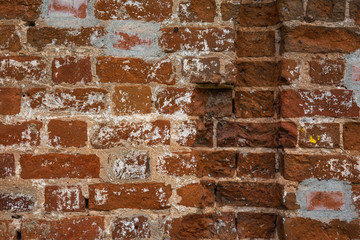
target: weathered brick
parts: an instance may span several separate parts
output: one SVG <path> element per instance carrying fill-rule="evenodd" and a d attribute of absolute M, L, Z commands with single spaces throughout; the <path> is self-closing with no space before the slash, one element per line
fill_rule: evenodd
<path fill-rule="evenodd" d="M 221 7 L 221 12 L 222 20 L 225 21 L 233 20 L 237 18 L 240 7 L 241 6 L 239 2 L 231 2 L 231 0 L 230 1 L 226 1 L 222 2 Z"/>
<path fill-rule="evenodd" d="M 185 2 L 181 2 L 179 5 L 179 12 L 178 14 L 180 21 L 185 22 L 213 22 L 216 15 L 216 4 L 215 0 L 189 0 Z"/>
<path fill-rule="evenodd" d="M 360 150 L 358 135 L 358 134 L 360 130 L 360 123 L 356 122 L 348 122 L 344 124 L 343 129 L 343 133 L 344 149 L 351 150 Z"/>
<path fill-rule="evenodd" d="M 279 21 L 279 16 L 277 6 L 277 2 L 275 1 L 276 2 L 266 3 L 245 4 L 241 4 L 239 10 L 237 19 L 238 21 L 240 26 L 249 27 L 264 27 L 274 25 L 278 23 Z"/>
<path fill-rule="evenodd" d="M 288 85 L 293 83 L 299 80 L 300 78 L 300 68 L 299 64 L 296 60 L 290 59 L 282 59 L 281 62 L 281 72 L 279 84 L 282 85 Z"/>
<path fill-rule="evenodd" d="M 113 221 L 112 236 L 113 239 L 137 239 L 139 238 L 144 239 L 144 238 L 148 239 L 151 237 L 150 224 L 149 218 L 142 216 L 137 216 L 139 217 L 125 218 L 117 218 Z"/>
<path fill-rule="evenodd" d="M 213 122 L 209 120 L 204 119 L 202 120 L 191 120 L 179 122 L 179 123 L 172 127 L 172 131 L 176 134 L 173 135 L 175 140 L 180 146 L 197 147 L 213 147 Z"/>
<path fill-rule="evenodd" d="M 284 21 L 295 20 L 302 20 L 304 16 L 303 15 L 304 11 L 303 6 L 303 0 L 278 0 L 278 10 L 280 17 L 280 19 Z"/>
<path fill-rule="evenodd" d="M 352 91 L 337 89 L 332 90 L 328 91 L 322 90 L 302 90 L 304 89 L 296 90 L 291 89 L 280 92 L 281 103 L 281 117 L 300 117 L 309 116 L 346 117 L 355 117 L 359 116 L 359 109 L 357 105 L 353 99 Z"/>
<path fill-rule="evenodd" d="M 199 183 L 192 183 L 178 189 L 177 188 L 177 193 L 181 198 L 181 200 L 179 204 L 184 206 L 191 207 L 203 208 L 207 207 L 211 207 L 214 205 L 215 199 L 215 194 L 214 196 L 215 188 L 215 182 L 211 181 L 202 181 Z"/>
<path fill-rule="evenodd" d="M 276 164 L 275 155 L 274 153 L 238 153 L 237 166 L 237 177 L 243 177 L 248 178 L 246 177 L 257 178 L 274 178 L 276 170 L 275 168 Z"/>
<path fill-rule="evenodd" d="M 48 12 L 50 17 L 70 17 L 81 18 L 86 18 L 87 14 L 88 6 L 88 1 L 86 0 L 76 0 L 71 2 L 59 0 L 49 0 Z"/>
<path fill-rule="evenodd" d="M 21 104 L 22 93 L 21 89 L 13 88 L 0 88 L 0 115 L 14 115 L 19 113 L 20 112 Z"/>
<path fill-rule="evenodd" d="M 275 31 L 255 32 L 250 32 L 238 31 L 236 39 L 237 47 L 236 46 L 237 57 L 268 57 L 275 56 Z"/>
<path fill-rule="evenodd" d="M 360 171 L 357 166 L 358 163 L 356 157 L 343 155 L 305 155 L 289 154 L 285 154 L 283 162 L 283 175 L 286 179 L 300 182 L 309 178 L 316 178 L 320 180 L 324 180 L 335 179 L 358 183 L 360 182 Z"/>
<path fill-rule="evenodd" d="M 82 121 L 68 121 L 58 120 L 54 119 L 49 121 L 48 127 L 48 131 L 49 135 L 50 145 L 54 146 L 69 147 L 82 147 L 86 146 L 87 136 L 87 123 Z"/>
<path fill-rule="evenodd" d="M 315 148 L 313 147 L 320 148 L 318 147 L 325 148 L 338 148 L 340 143 L 340 133 L 339 124 L 335 123 L 324 123 L 322 124 L 304 124 L 304 126 L 300 127 L 299 136 L 299 146 L 302 147 Z"/>
<path fill-rule="evenodd" d="M 309 0 L 307 4 L 306 16 L 306 20 L 309 21 L 314 21 L 316 20 L 334 22 L 339 21 L 343 21 L 345 18 L 345 5 L 346 3 L 342 0 Z"/>
<path fill-rule="evenodd" d="M 350 3 L 349 9 L 350 11 L 350 18 L 354 20 L 355 24 L 359 25 L 360 23 L 360 1 L 358 0 L 352 0 Z"/>
<path fill-rule="evenodd" d="M 40 0 L 2 0 L 0 3 L 0 19 L 20 19 L 26 21 L 30 21 L 34 20 L 39 17 L 39 16 L 41 12 L 41 8 L 42 1 Z"/>
<path fill-rule="evenodd" d="M 104 238 L 104 216 L 80 216 L 78 217 L 65 218 L 58 220 L 25 220 L 22 225 L 21 231 L 23 239 L 52 239 L 56 240 L 67 239 L 100 239 Z"/>
<path fill-rule="evenodd" d="M 82 83 L 87 83 L 92 81 L 91 64 L 90 57 L 81 58 L 70 56 L 71 57 L 59 58 L 54 58 L 52 65 L 52 80 L 56 83 L 60 83 L 58 84 L 65 83 L 74 84 L 79 82 Z"/>
<path fill-rule="evenodd" d="M 165 52 L 175 52 L 181 50 L 204 51 L 215 51 L 213 52 L 234 51 L 234 42 L 235 34 L 233 29 L 227 28 L 198 28 L 192 27 L 190 28 L 183 27 L 161 28 L 162 35 L 159 40 L 159 43 Z"/>
<path fill-rule="evenodd" d="M 96 127 L 94 135 L 92 136 L 91 143 L 94 148 L 101 149 L 112 148 L 112 147 L 138 144 L 153 145 L 163 144 L 164 145 L 170 145 L 170 122 L 166 120 L 158 120 L 153 122 L 120 122 L 116 124 L 101 124 Z"/>
<path fill-rule="evenodd" d="M 52 89 L 38 88 L 33 88 L 26 92 L 29 98 L 29 103 L 31 108 L 35 108 L 40 110 L 61 111 L 73 111 L 87 113 L 99 113 L 105 109 L 106 96 L 107 92 L 105 89 L 95 88 L 77 88 L 73 89 L 59 88 Z"/>
<path fill-rule="evenodd" d="M 349 53 L 357 50 L 360 46 L 360 35 L 354 29 L 346 28 L 327 27 L 319 26 L 306 26 L 302 25 L 295 27 L 283 27 L 281 33 L 282 31 L 282 50 L 286 52 L 330 53 L 331 52 Z"/>
<path fill-rule="evenodd" d="M 235 152 L 229 151 L 194 151 L 194 155 L 197 166 L 196 174 L 198 178 L 205 177 L 232 177 L 235 175 L 236 167 L 236 161 Z"/>
<path fill-rule="evenodd" d="M 254 182 L 250 183 L 242 182 L 218 182 L 217 186 L 216 197 L 216 201 L 218 205 L 223 206 L 243 206 L 262 207 L 281 208 L 282 203 L 281 190 L 282 192 L 281 186 L 275 183 L 260 183 Z"/>
<path fill-rule="evenodd" d="M 298 134 L 297 127 L 296 123 L 283 121 L 279 123 L 279 126 L 277 135 L 277 139 L 279 147 L 286 148 L 295 148 L 297 143 L 297 138 Z"/>
<path fill-rule="evenodd" d="M 359 210 L 360 208 L 360 185 L 358 184 L 356 185 L 352 185 L 352 201 L 355 207 Z"/>
<path fill-rule="evenodd" d="M 15 174 L 15 162 L 14 155 L 12 154 L 4 153 L 0 153 L 0 178 L 4 178 L 14 176 Z"/>
<path fill-rule="evenodd" d="M 182 72 L 183 76 L 189 78 L 192 83 L 204 84 L 211 83 L 221 83 L 222 77 L 220 71 L 220 62 L 219 58 L 215 57 L 203 58 L 188 58 L 183 59 L 182 64 Z"/>
<path fill-rule="evenodd" d="M 28 212 L 33 210 L 35 206 L 35 199 L 32 195 L 20 192 L 6 192 L 0 191 L 0 211 L 22 212 Z"/>
<path fill-rule="evenodd" d="M 45 64 L 42 58 L 38 57 L 17 56 L 15 57 L 0 57 L 0 78 L 11 79 L 15 79 L 19 81 L 26 79 L 37 81 L 44 76 L 45 71 Z"/>
<path fill-rule="evenodd" d="M 256 118 L 269 117 L 273 117 L 275 112 L 275 104 L 274 91 L 236 91 L 235 94 L 235 116 L 241 118 Z"/>
<path fill-rule="evenodd" d="M 150 47 L 153 41 L 153 39 L 148 37 L 139 36 L 139 34 L 137 33 L 132 34 L 124 32 L 119 31 L 115 31 L 114 34 L 115 44 L 114 42 L 113 47 L 118 49 L 125 50 L 131 50 L 136 47 Z"/>
<path fill-rule="evenodd" d="M 16 235 L 16 229 L 13 225 L 13 221 L 7 220 L 0 220 L 0 240 L 15 240 L 17 236 Z"/>
<path fill-rule="evenodd" d="M 275 233 L 276 227 L 276 220 L 277 218 L 275 214 L 255 213 L 250 213 L 242 212 L 237 214 L 237 231 L 239 238 L 243 239 L 244 238 L 257 238 L 268 239 L 273 238 Z"/>
<path fill-rule="evenodd" d="M 119 185 L 113 184 L 107 184 L 95 184 L 89 186 L 89 209 L 94 210 L 112 210 L 121 208 L 142 209 L 150 209 L 157 210 L 169 208 L 169 199 L 172 193 L 170 185 L 166 185 L 162 183 L 141 183 L 137 184 L 133 183 Z"/>
<path fill-rule="evenodd" d="M 16 33 L 14 25 L 1 25 L 0 28 L 0 50 L 7 50 L 11 52 L 16 52 L 22 49 L 21 48 L 21 47 L 19 35 Z"/>
<path fill-rule="evenodd" d="M 96 72 L 101 82 L 134 83 L 144 83 L 155 82 L 163 84 L 175 84 L 173 74 L 174 70 L 171 61 L 168 59 L 164 59 L 159 61 L 155 61 L 147 62 L 142 59 L 138 58 L 126 58 L 104 57 L 98 57 L 96 67 Z"/>
<path fill-rule="evenodd" d="M 311 211 L 318 210 L 343 210 L 345 206 L 344 207 L 345 196 L 343 192 L 335 191 L 329 191 L 327 192 L 309 192 L 306 196 L 306 206 L 307 210 Z"/>
<path fill-rule="evenodd" d="M 161 22 L 168 19 L 172 16 L 172 8 L 173 4 L 171 0 L 161 0 L 157 1 L 149 0 L 136 0 L 131 2 L 124 0 L 98 0 L 95 4 L 95 17 L 102 20 L 111 20 L 115 19 L 122 20 L 129 19 L 150 21 Z"/>
<path fill-rule="evenodd" d="M 0 123 L 0 144 L 5 146 L 9 146 L 17 144 L 27 146 L 38 146 L 40 143 L 40 130 L 42 126 L 42 123 L 37 121 L 30 121 L 26 122 L 23 122 L 15 124 L 6 124 Z"/>
<path fill-rule="evenodd" d="M 24 179 L 46 179 L 69 178 L 99 178 L 100 165 L 99 158 L 95 155 L 70 155 L 66 154 L 48 153 L 50 154 L 37 155 L 25 154 L 21 155 L 20 160 L 21 169 L 22 169 L 20 176 Z"/>
<path fill-rule="evenodd" d="M 300 209 L 300 207 L 297 200 L 296 192 L 290 192 L 284 191 L 283 205 L 289 210 L 296 210 Z"/>
<path fill-rule="evenodd" d="M 113 96 L 113 101 L 115 105 L 114 110 L 116 114 L 130 114 L 143 113 L 143 114 L 151 112 L 151 96 L 152 98 L 151 88 L 148 86 L 119 86 L 115 88 L 115 92 Z"/>
<path fill-rule="evenodd" d="M 74 185 L 70 186 L 45 186 L 45 201 L 44 205 L 45 211 L 50 212 L 54 211 L 69 212 L 78 212 L 85 211 L 85 199 L 82 195 L 81 187 L 78 185 Z"/>
<path fill-rule="evenodd" d="M 343 60 L 323 60 L 319 61 L 313 60 L 314 61 L 310 61 L 310 72 L 311 82 L 316 84 L 325 85 L 330 85 L 339 86 L 341 83 L 344 76 L 345 66 L 345 64 Z"/>
<path fill-rule="evenodd" d="M 106 33 L 103 27 L 94 27 L 75 29 L 60 28 L 50 27 L 42 27 L 40 28 L 34 27 L 28 29 L 27 34 L 27 40 L 30 45 L 35 48 L 39 50 L 43 49 L 47 46 L 56 46 L 73 47 L 92 46 L 96 46 L 102 44 L 102 40 Z"/>
<path fill-rule="evenodd" d="M 272 61 L 253 61 L 249 62 L 239 61 L 237 63 L 237 68 L 238 76 L 236 80 L 236 86 L 253 87 L 273 87 L 277 86 L 279 81 L 280 75 L 280 64 L 276 62 Z"/>
<path fill-rule="evenodd" d="M 162 174 L 174 176 L 178 177 L 194 175 L 196 174 L 196 169 L 197 165 L 192 153 L 190 152 L 173 152 L 175 153 L 168 154 L 164 156 L 160 156 L 158 160 L 157 167 L 158 172 Z"/>

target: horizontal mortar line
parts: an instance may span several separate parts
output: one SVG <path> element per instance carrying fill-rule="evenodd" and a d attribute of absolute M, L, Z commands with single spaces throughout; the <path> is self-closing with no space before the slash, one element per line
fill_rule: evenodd
<path fill-rule="evenodd" d="M 316 116 L 302 116 L 304 117 L 290 118 L 279 118 L 279 121 L 289 121 L 298 123 L 299 125 L 312 124 L 334 123 L 340 123 L 338 124 L 349 122 L 359 122 L 360 120 L 358 117 L 351 118 L 349 117 L 336 117 Z"/>
<path fill-rule="evenodd" d="M 348 22 L 344 17 L 344 19 L 343 21 L 333 22 L 328 22 L 324 21 L 316 20 L 312 22 L 308 22 L 297 20 L 283 21 L 282 24 L 286 27 L 292 27 L 305 26 L 324 27 L 343 28 L 348 28 L 346 27 L 352 28 L 352 27 L 356 28 L 360 27 L 356 25 L 355 22 Z"/>

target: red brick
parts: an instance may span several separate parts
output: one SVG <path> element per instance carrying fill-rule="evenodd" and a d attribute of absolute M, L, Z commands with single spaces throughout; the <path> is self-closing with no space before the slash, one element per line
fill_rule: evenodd
<path fill-rule="evenodd" d="M 241 212 L 237 214 L 237 231 L 239 238 L 243 239 L 244 238 L 249 238 L 253 239 L 254 238 L 269 239 L 273 238 L 275 234 L 276 224 L 276 220 L 277 218 L 275 214 L 255 213 L 245 213 Z"/>
<path fill-rule="evenodd" d="M 42 1 L 40 0 L 2 0 L 0 4 L 0 19 L 20 19 L 26 21 L 32 21 L 38 18 L 41 12 L 41 7 Z"/>
<path fill-rule="evenodd" d="M 352 201 L 355 207 L 359 210 L 360 208 L 360 185 L 352 185 Z"/>
<path fill-rule="evenodd" d="M 311 211 L 316 210 L 343 210 L 345 206 L 344 205 L 345 197 L 344 193 L 337 191 L 331 191 L 329 192 L 309 192 L 306 196 L 306 204 L 307 210 Z"/>
<path fill-rule="evenodd" d="M 48 27 L 34 27 L 28 29 L 27 34 L 27 40 L 30 45 L 35 48 L 39 50 L 43 49 L 47 46 L 53 46 L 76 47 L 95 46 L 96 42 L 100 42 L 100 40 L 104 37 L 106 33 L 103 27 L 95 27 L 75 29 L 60 28 Z"/>
<path fill-rule="evenodd" d="M 205 51 L 223 52 L 224 51 L 234 51 L 234 40 L 235 34 L 233 29 L 227 28 L 197 28 L 193 27 L 189 28 L 181 27 L 161 28 L 162 35 L 159 40 L 159 43 L 165 52 L 175 52 L 180 50 Z"/>
<path fill-rule="evenodd" d="M 33 210 L 35 206 L 35 198 L 31 195 L 20 192 L 0 192 L 0 211 L 22 212 L 28 212 Z"/>
<path fill-rule="evenodd" d="M 184 77 L 189 78 L 192 83 L 204 84 L 211 83 L 221 83 L 222 77 L 220 71 L 220 62 L 219 58 L 215 57 L 203 58 L 188 58 L 183 59 L 182 64 L 182 73 Z"/>
<path fill-rule="evenodd" d="M 329 239 L 357 239 L 360 234 L 360 224 L 359 220 L 356 220 L 349 222 L 337 220 L 333 220 L 327 223 L 320 221 L 307 218 L 301 218 L 284 218 L 282 222 L 283 228 L 279 235 L 280 235 L 281 239 L 293 240 L 304 239 L 320 240 Z"/>
<path fill-rule="evenodd" d="M 54 58 L 52 65 L 52 78 L 55 83 L 65 83 L 74 84 L 79 82 L 83 83 L 87 83 L 92 81 L 91 65 L 90 57 L 79 58 L 70 56 L 71 57 L 59 58 Z"/>
<path fill-rule="evenodd" d="M 215 0 L 189 0 L 185 2 L 181 2 L 179 5 L 179 12 L 178 14 L 180 21 L 185 22 L 213 22 L 216 15 L 216 4 Z"/>
<path fill-rule="evenodd" d="M 14 79 L 20 81 L 26 79 L 37 81 L 44 76 L 45 70 L 45 64 L 40 57 L 15 56 L 17 57 L 0 57 L 0 77 L 5 78 Z"/>
<path fill-rule="evenodd" d="M 87 0 L 78 0 L 70 2 L 66 1 L 58 0 L 50 0 L 48 8 L 49 16 L 60 17 L 67 17 L 71 16 L 77 18 L 86 18 L 87 16 L 87 12 L 88 4 Z"/>
<path fill-rule="evenodd" d="M 131 2 L 124 0 L 98 0 L 95 4 L 95 17 L 102 20 L 112 20 L 116 19 L 121 20 L 129 19 L 150 21 L 161 22 L 167 19 L 170 19 L 172 15 L 172 8 L 173 4 L 171 0 L 161 0 L 157 1 L 149 0 L 136 0 Z"/>
<path fill-rule="evenodd" d="M 177 112 L 180 112 L 196 116 L 210 115 L 219 117 L 226 116 L 230 116 L 232 113 L 232 89 L 202 89 L 198 88 L 193 90 L 186 88 L 177 88 L 169 87 L 162 90 L 160 90 L 157 94 L 155 103 L 155 107 L 159 113 L 169 114 L 173 114 Z"/>
<path fill-rule="evenodd" d="M 15 174 L 15 161 L 14 156 L 13 154 L 1 153 L 0 154 L 0 178 L 4 178 L 14 176 Z"/>
<path fill-rule="evenodd" d="M 240 6 L 238 15 L 237 20 L 238 21 L 240 26 L 249 27 L 264 27 L 274 25 L 278 23 L 279 21 L 279 16 L 277 6 L 277 2 L 273 2 L 271 3 L 267 3 L 245 4 L 241 4 Z"/>
<path fill-rule="evenodd" d="M 22 93 L 21 89 L 13 88 L 0 88 L 0 115 L 14 115 L 19 113 L 20 112 L 21 104 Z"/>
<path fill-rule="evenodd" d="M 238 31 L 236 40 L 237 46 L 236 50 L 238 57 L 268 57 L 275 56 L 275 31 L 257 32 L 248 32 Z"/>
<path fill-rule="evenodd" d="M 151 112 L 151 96 L 152 98 L 151 88 L 148 86 L 119 86 L 115 88 L 115 92 L 113 96 L 113 101 L 115 105 L 114 110 L 117 115 L 122 114 L 134 114 L 138 113 L 143 114 Z"/>
<path fill-rule="evenodd" d="M 359 116 L 359 109 L 354 100 L 353 101 L 353 96 L 352 91 L 338 89 L 334 90 L 327 91 L 321 90 L 305 90 L 302 89 L 298 90 L 285 90 L 280 93 L 281 103 L 281 117 L 295 117 L 316 116 L 339 117 L 355 117 Z"/>
<path fill-rule="evenodd" d="M 250 183 L 242 182 L 218 182 L 217 186 L 216 197 L 216 201 L 219 206 L 238 206 L 261 207 L 280 208 L 282 203 L 281 190 L 282 192 L 281 186 L 277 184 L 273 183 L 258 183 L 254 182 Z"/>
<path fill-rule="evenodd" d="M 280 64 L 276 62 L 272 61 L 254 61 L 250 62 L 238 61 L 237 64 L 237 68 L 238 76 L 236 80 L 236 85 L 246 87 L 273 87 L 278 86 L 280 75 Z"/>
<path fill-rule="evenodd" d="M 150 224 L 149 218 L 142 216 L 137 216 L 139 217 L 125 218 L 117 218 L 113 221 L 112 236 L 113 239 L 137 239 L 141 238 L 142 239 L 146 238 L 147 239 L 151 237 Z"/>
<path fill-rule="evenodd" d="M 209 120 L 192 120 L 180 122 L 172 128 L 174 133 L 176 133 L 175 137 L 175 141 L 181 146 L 196 147 L 213 147 L 213 122 Z"/>
<path fill-rule="evenodd" d="M 274 153 L 238 153 L 237 166 L 237 176 L 240 177 L 263 178 L 274 178 L 276 170 L 275 168 L 276 162 Z"/>
<path fill-rule="evenodd" d="M 190 152 L 173 152 L 175 153 L 168 154 L 164 156 L 160 156 L 158 160 L 157 169 L 157 171 L 161 174 L 169 175 L 178 177 L 187 176 L 194 176 L 196 173 L 196 169 L 197 165 L 192 153 Z"/>
<path fill-rule="evenodd" d="M 122 146 L 138 144 L 153 145 L 163 144 L 164 145 L 170 145 L 170 122 L 166 120 L 158 120 L 153 122 L 122 122 L 112 125 L 100 124 L 96 129 L 91 141 L 92 146 L 97 149 L 103 149 L 110 148 L 118 146 Z"/>
<path fill-rule="evenodd" d="M 194 155 L 197 166 L 196 174 L 198 178 L 205 177 L 232 177 L 235 175 L 236 167 L 236 161 L 235 152 L 229 151 L 194 151 Z"/>
<path fill-rule="evenodd" d="M 133 34 L 129 34 L 125 32 L 121 32 L 115 31 L 114 35 L 115 41 L 113 47 L 119 49 L 126 50 L 130 50 L 136 47 L 150 47 L 152 43 L 152 39 L 150 38 L 142 37 L 137 33 Z"/>
<path fill-rule="evenodd" d="M 350 3 L 349 9 L 350 11 L 350 18 L 354 20 L 355 24 L 359 25 L 360 23 L 360 1 L 358 0 L 352 0 Z"/>
<path fill-rule="evenodd" d="M 286 52 L 292 52 L 325 53 L 333 52 L 348 53 L 352 52 L 356 50 L 360 47 L 360 35 L 354 29 L 346 28 L 325 27 L 319 26 L 305 26 L 301 26 L 293 27 L 283 27 L 281 33 L 282 31 L 282 42 L 283 40 L 282 50 Z"/>
<path fill-rule="evenodd" d="M 21 231 L 22 235 L 22 239 L 26 240 L 35 239 L 51 239 L 55 240 L 70 239 L 103 239 L 105 230 L 104 225 L 104 217 L 100 216 L 81 216 L 77 217 L 65 218 L 58 220 L 25 220 L 22 226 Z"/>
<path fill-rule="evenodd" d="M 297 199 L 296 192 L 286 192 L 288 191 L 284 192 L 283 205 L 287 208 L 285 209 L 292 210 L 296 210 L 300 209 L 300 207 L 297 201 Z"/>
<path fill-rule="evenodd" d="M 303 15 L 304 11 L 303 6 L 303 1 L 301 0 L 278 0 L 278 10 L 280 17 L 280 19 L 284 21 L 295 20 L 302 20 L 304 16 Z"/>
<path fill-rule="evenodd" d="M 237 18 L 240 7 L 241 6 L 240 3 L 235 2 L 231 2 L 231 0 L 229 1 L 224 1 L 221 5 L 221 12 L 222 20 L 225 21 L 233 20 Z"/>
<path fill-rule="evenodd" d="M 0 240 L 16 240 L 16 230 L 14 226 L 12 225 L 13 221 L 1 220 L 0 221 Z"/>
<path fill-rule="evenodd" d="M 309 0 L 307 5 L 306 16 L 306 20 L 309 21 L 315 21 L 315 20 L 332 22 L 343 21 L 345 18 L 345 5 L 346 3 L 342 0 Z"/>
<path fill-rule="evenodd" d="M 360 123 L 356 122 L 348 122 L 344 124 L 343 129 L 343 133 L 344 149 L 351 150 L 360 150 L 360 141 L 358 136 L 360 129 Z"/>
<path fill-rule="evenodd" d="M 171 186 L 160 183 L 141 183 L 137 184 L 133 183 L 119 185 L 113 184 L 107 184 L 95 184 L 89 186 L 89 210 L 112 210 L 121 208 L 142 209 L 150 209 L 157 210 L 169 208 L 169 199 L 172 193 Z"/>
<path fill-rule="evenodd" d="M 40 130 L 42 126 L 42 122 L 33 121 L 24 122 L 15 124 L 6 124 L 0 123 L 0 144 L 7 146 L 15 145 L 15 144 L 27 146 L 38 146 L 40 143 Z"/>
<path fill-rule="evenodd" d="M 173 74 L 174 70 L 171 62 L 169 59 L 165 59 L 158 61 L 146 62 L 142 59 L 138 58 L 125 58 L 103 57 L 98 57 L 96 67 L 96 72 L 101 82 L 134 83 L 144 83 L 155 82 L 163 84 L 175 84 Z"/>
<path fill-rule="evenodd" d="M 295 123 L 291 122 L 285 122 L 285 121 L 279 123 L 279 126 L 277 139 L 279 147 L 286 148 L 295 148 L 297 144 L 297 137 L 298 135 L 297 130 L 297 126 Z"/>
<path fill-rule="evenodd" d="M 177 195 L 181 196 L 181 200 L 178 204 L 189 207 L 203 208 L 207 207 L 211 207 L 214 205 L 215 199 L 214 193 L 215 191 L 215 183 L 211 181 L 202 181 L 199 183 L 192 183 L 178 189 L 177 190 Z"/>
<path fill-rule="evenodd" d="M 340 143 L 340 133 L 339 124 L 335 123 L 326 123 L 322 124 L 306 124 L 300 128 L 299 135 L 299 147 L 318 148 L 338 148 Z"/>
<path fill-rule="evenodd" d="M 314 60 L 310 62 L 310 72 L 311 82 L 316 84 L 325 85 L 332 85 L 337 86 L 341 85 L 342 80 L 344 76 L 345 66 L 345 64 L 343 60 L 324 60 L 320 61 Z"/>
<path fill-rule="evenodd" d="M 292 59 L 282 59 L 281 62 L 281 69 L 280 84 L 288 85 L 293 83 L 299 80 L 300 78 L 300 69 L 299 65 L 297 61 Z"/>
<path fill-rule="evenodd" d="M 57 88 L 53 89 L 37 88 L 33 88 L 26 92 L 29 98 L 30 107 L 39 109 L 43 110 L 58 111 L 73 111 L 87 113 L 99 113 L 105 109 L 106 96 L 107 92 L 105 89 L 95 88 L 79 88 L 73 89 Z"/>
<path fill-rule="evenodd" d="M 335 179 L 358 183 L 360 182 L 359 176 L 360 172 L 358 168 L 358 163 L 356 157 L 343 155 L 303 155 L 285 154 L 284 159 L 284 163 L 283 175 L 286 179 L 300 182 L 309 178 L 316 178 L 320 180 L 324 180 Z"/>
<path fill-rule="evenodd" d="M 86 146 L 87 136 L 87 123 L 82 121 L 70 121 L 56 120 L 54 119 L 49 121 L 48 128 L 49 138 L 51 146 L 72 147 L 82 147 Z"/>
<path fill-rule="evenodd" d="M 99 158 L 95 155 L 70 155 L 66 154 L 48 153 L 50 154 L 39 155 L 23 154 L 20 158 L 20 163 L 22 170 L 20 176 L 24 179 L 46 179 L 69 178 L 98 178 L 99 176 L 100 165 Z"/>
<path fill-rule="evenodd" d="M 165 231 L 170 234 L 171 239 L 178 240 L 185 240 L 208 239 L 223 239 L 236 240 L 236 231 L 235 214 L 228 212 L 222 212 L 220 213 L 194 214 L 186 215 L 180 218 L 176 218 L 171 220 L 169 224 L 171 226 Z"/>
<path fill-rule="evenodd" d="M 17 33 L 14 25 L 1 25 L 0 28 L 0 50 L 7 50 L 11 52 L 16 52 L 20 50 L 21 50 L 20 39 Z"/>
<path fill-rule="evenodd" d="M 236 91 L 235 94 L 235 116 L 241 118 L 254 118 L 273 117 L 275 112 L 275 106 L 274 91 Z"/>
<path fill-rule="evenodd" d="M 71 186 L 45 186 L 45 202 L 44 207 L 47 212 L 55 211 L 68 212 L 74 212 L 85 211 L 85 198 L 82 196 L 81 187 L 77 185 Z"/>

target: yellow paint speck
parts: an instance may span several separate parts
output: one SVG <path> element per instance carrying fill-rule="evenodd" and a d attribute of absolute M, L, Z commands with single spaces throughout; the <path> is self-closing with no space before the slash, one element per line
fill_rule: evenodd
<path fill-rule="evenodd" d="M 310 134 L 310 139 L 308 140 L 312 143 L 316 144 L 317 142 Z"/>

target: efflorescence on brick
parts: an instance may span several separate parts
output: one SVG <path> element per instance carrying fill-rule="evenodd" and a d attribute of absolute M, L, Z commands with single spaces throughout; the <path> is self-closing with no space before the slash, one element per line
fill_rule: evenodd
<path fill-rule="evenodd" d="M 287 239 L 358 239 L 360 235 L 359 209 L 360 205 L 360 120 L 360 36 L 357 30 L 360 23 L 360 0 L 354 0 L 112 0 L 2 0 L 0 4 L 0 239 L 172 239 L 176 240 L 209 239 Z"/>

